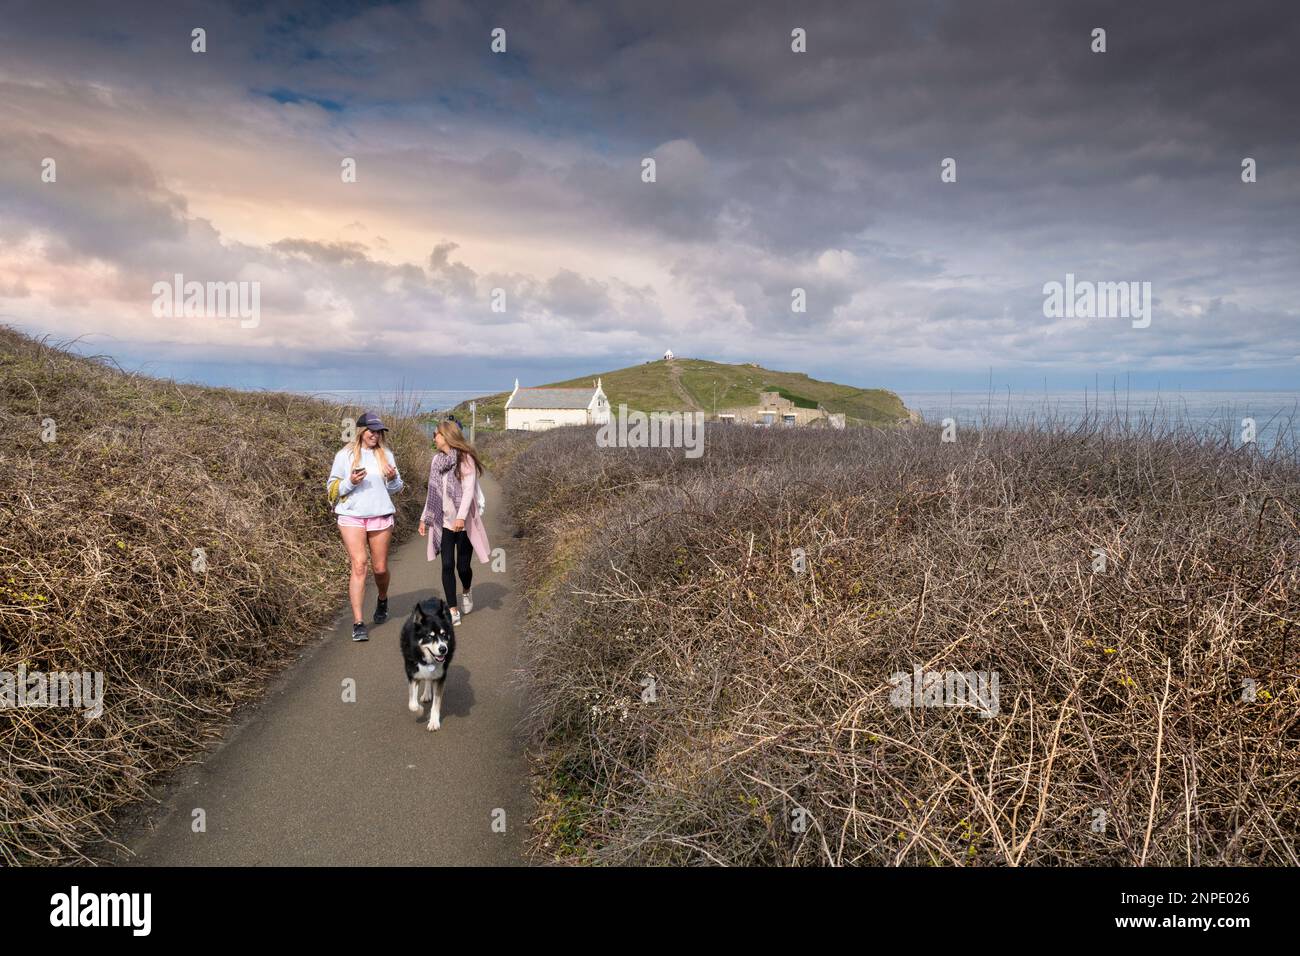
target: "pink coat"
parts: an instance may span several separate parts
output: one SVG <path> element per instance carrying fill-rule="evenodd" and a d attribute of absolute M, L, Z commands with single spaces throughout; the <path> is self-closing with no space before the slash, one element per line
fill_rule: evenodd
<path fill-rule="evenodd" d="M 490 546 L 483 521 L 477 507 L 477 474 L 472 462 L 465 458 L 461 464 L 462 495 L 460 512 L 455 517 L 465 519 L 465 529 L 476 557 L 482 564 L 490 561 Z M 441 528 L 428 527 L 426 553 L 428 561 L 434 561 L 438 556 L 441 545 Z M 437 473 L 431 466 L 428 495 L 441 494 L 441 473 Z M 427 504 L 422 520 L 427 523 L 431 517 Z"/>

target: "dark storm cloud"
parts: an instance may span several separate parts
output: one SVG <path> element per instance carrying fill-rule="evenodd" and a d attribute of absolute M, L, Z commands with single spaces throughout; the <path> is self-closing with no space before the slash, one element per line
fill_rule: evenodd
<path fill-rule="evenodd" d="M 826 349 L 889 350 L 953 363 L 1007 360 L 1049 366 L 1126 362 L 1191 366 L 1294 363 L 1300 349 L 1296 288 L 1300 115 L 1300 19 L 1290 2 L 915 0 L 863 3 L 431 2 L 122 5 L 12 4 L 0 42 L 0 87 L 19 105 L 1 146 L 0 243 L 41 232 L 49 260 L 86 256 L 142 270 L 162 247 L 172 262 L 281 270 L 283 296 L 386 317 L 394 335 L 446 310 L 501 330 L 505 347 L 549 347 L 559 335 L 604 332 L 621 349 L 675 335 L 674 348 L 750 357 L 765 347 L 815 366 Z M 245 110 L 257 120 L 225 135 L 248 154 L 268 129 L 362 156 L 363 181 L 389 184 L 402 201 L 372 211 L 384 235 L 402 214 L 426 217 L 429 239 L 416 262 L 382 262 L 380 241 L 327 240 L 290 230 L 259 249 L 223 236 L 223 224 L 195 220 L 164 156 L 133 151 L 132 144 L 43 133 L 38 106 L 63 87 L 104 91 L 104 112 L 163 124 Z M 1162 313 L 1147 335 L 1105 322 L 1053 323 L 1042 315 L 1042 285 L 1065 276 L 1152 281 Z M 608 256 L 609 264 L 498 265 L 468 233 L 479 231 L 543 249 L 582 245 Z M 78 174 L 58 196 L 39 196 L 13 169 L 56 150 Z M 482 296 L 495 287 L 510 291 L 511 313 L 486 313 Z M 208 30 L 209 54 L 192 56 L 187 37 L 195 25 Z M 789 312 L 792 287 L 808 291 L 809 313 Z M 1239 181 L 1244 156 L 1259 161 L 1259 183 Z M 491 54 L 489 32 L 507 30 L 509 53 Z M 940 183 L 939 162 L 954 157 L 959 182 Z M 807 30 L 808 53 L 791 53 L 790 30 Z M 1107 29 L 1107 53 L 1089 51 L 1092 28 Z M 0 274 L 0 288 L 29 293 L 33 284 Z M 640 181 L 643 158 L 657 160 L 656 183 Z M 565 347 L 603 349 L 591 338 Z"/>

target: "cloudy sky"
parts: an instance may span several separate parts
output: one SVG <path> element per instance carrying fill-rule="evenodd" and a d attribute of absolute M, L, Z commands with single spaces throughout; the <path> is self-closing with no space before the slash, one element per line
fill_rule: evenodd
<path fill-rule="evenodd" d="M 1300 362 L 1300 15 L 1292 0 L 1226 3 L 1021 0 L 900 0 L 896 2 L 423 2 L 78 4 L 5 0 L 0 38 L 0 321 L 157 373 L 225 384 L 321 388 L 378 387 L 399 379 L 428 388 L 495 388 L 620 367 L 664 352 L 795 369 L 838 380 L 900 389 L 981 387 L 988 382 L 1068 388 L 1132 374 L 1135 386 L 1296 387 Z M 1150 282 L 1154 301 L 1149 328 L 1115 317 L 1045 317 L 1043 286 L 1070 273 L 1082 280 Z M 259 282 L 261 318 L 253 329 L 227 317 L 155 316 L 153 284 L 179 273 L 192 282 Z M 807 312 L 792 312 L 792 289 L 806 290 Z M 1256 160 L 1257 183 L 1242 183 L 1244 158 Z M 956 182 L 940 181 L 943 159 L 956 160 Z M 793 29 L 806 31 L 806 52 L 791 51 Z M 1096 27 L 1105 28 L 1106 53 L 1091 52 Z M 505 53 L 491 50 L 493 29 L 505 30 Z M 193 29 L 205 30 L 206 53 L 193 52 Z M 655 182 L 643 182 L 644 159 L 655 159 Z"/>

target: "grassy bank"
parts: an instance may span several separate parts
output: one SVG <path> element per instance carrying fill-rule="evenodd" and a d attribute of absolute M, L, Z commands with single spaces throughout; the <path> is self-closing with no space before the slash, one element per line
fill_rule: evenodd
<path fill-rule="evenodd" d="M 0 862 L 66 862 L 106 831 L 116 810 L 144 795 L 161 774 L 190 758 L 214 738 L 236 707 L 258 695 L 272 675 L 338 611 L 346 597 L 347 564 L 324 493 L 325 478 L 340 441 L 341 419 L 359 410 L 289 395 L 204 388 L 123 373 L 107 362 L 87 360 L 0 328 L 0 470 L 6 475 L 6 494 L 0 501 L 0 671 L 102 671 L 105 709 L 97 720 L 61 707 L 9 710 L 0 725 Z M 410 487 L 399 496 L 399 535 L 409 534 L 419 517 L 429 442 L 414 419 L 389 421 L 399 466 Z"/>
<path fill-rule="evenodd" d="M 1185 434 L 1091 422 L 1068 430 L 999 430 L 944 443 L 935 429 L 834 431 L 717 429 L 695 462 L 669 450 L 598 449 L 591 429 L 561 429 L 532 438 L 505 476 L 510 506 L 525 543 L 524 573 L 533 617 L 527 633 L 537 817 L 535 849 L 542 859 L 595 863 L 1010 865 L 1296 865 L 1300 739 L 1296 648 L 1300 615 L 1300 473 L 1293 448 L 1270 456 Z M 998 673 L 997 714 L 891 702 L 891 676 L 922 670 Z"/>
<path fill-rule="evenodd" d="M 697 410 L 708 413 L 733 407 L 757 405 L 762 391 L 776 391 L 799 407 L 815 408 L 820 404 L 831 412 L 845 414 L 848 424 L 888 426 L 909 419 L 909 411 L 895 393 L 882 389 L 865 389 L 814 379 L 803 373 L 771 370 L 752 364 L 730 364 L 690 358 L 655 361 L 551 384 L 547 387 L 591 387 L 598 377 L 614 411 L 622 404 L 640 412 Z M 504 427 L 504 408 L 509 391 L 477 399 L 478 422 L 486 431 Z M 467 402 L 453 410 L 465 423 L 471 421 Z M 483 425 L 490 417 L 492 426 Z"/>

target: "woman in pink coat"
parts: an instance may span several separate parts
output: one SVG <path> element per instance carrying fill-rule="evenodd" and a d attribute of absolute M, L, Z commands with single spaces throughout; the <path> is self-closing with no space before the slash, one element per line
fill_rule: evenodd
<path fill-rule="evenodd" d="M 425 508 L 418 528 L 420 536 L 428 536 L 427 558 L 431 561 L 441 552 L 443 587 L 454 625 L 460 624 L 462 610 L 457 607 L 456 578 L 458 573 L 463 589 L 463 614 L 471 613 L 473 606 L 471 588 L 472 581 L 471 550 L 483 564 L 489 562 L 490 546 L 477 505 L 478 479 L 483 470 L 477 452 L 464 438 L 460 428 L 453 420 L 440 422 L 435 435 L 435 443 L 438 449 L 432 460 Z"/>

